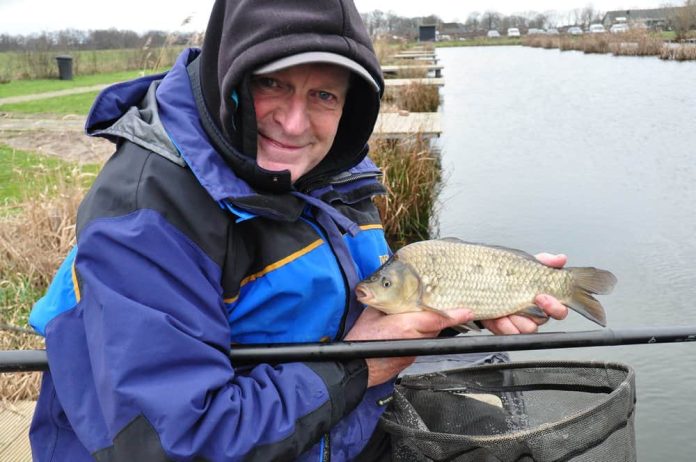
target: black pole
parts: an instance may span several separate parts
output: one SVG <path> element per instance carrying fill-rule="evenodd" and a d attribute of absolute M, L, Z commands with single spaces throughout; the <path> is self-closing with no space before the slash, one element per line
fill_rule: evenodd
<path fill-rule="evenodd" d="M 278 363 L 297 361 L 318 361 L 343 360 L 357 358 L 438 355 L 483 352 L 532 350 L 648 344 L 690 342 L 696 341 L 696 326 L 670 326 L 668 327 L 651 327 L 607 329 L 589 331 L 540 333 L 523 335 L 495 336 L 489 335 L 431 339 L 351 342 L 339 342 L 328 344 L 275 344 L 255 346 L 236 346 L 228 353 L 233 364 Z M 45 350 L 26 350 L 24 351 L 0 351 L 0 373 L 47 370 Z"/>

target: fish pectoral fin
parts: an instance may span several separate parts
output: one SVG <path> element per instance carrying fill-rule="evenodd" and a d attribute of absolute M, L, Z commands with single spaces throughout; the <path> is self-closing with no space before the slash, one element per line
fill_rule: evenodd
<path fill-rule="evenodd" d="M 418 307 L 422 309 L 422 310 L 436 313 L 448 319 L 452 319 L 451 316 L 444 311 L 436 308 L 431 307 L 423 303 L 419 303 Z"/>
<path fill-rule="evenodd" d="M 516 313 L 516 314 L 527 317 L 535 319 L 542 319 L 546 320 L 549 317 L 542 309 L 535 305 L 530 306 L 526 307 Z"/>

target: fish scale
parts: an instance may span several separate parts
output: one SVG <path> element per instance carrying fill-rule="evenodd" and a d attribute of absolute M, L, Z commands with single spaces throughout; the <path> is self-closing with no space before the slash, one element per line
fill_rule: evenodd
<path fill-rule="evenodd" d="M 609 293 L 617 280 L 610 272 L 594 268 L 567 268 L 561 269 L 548 267 L 522 251 L 500 247 L 468 243 L 455 239 L 442 239 L 417 242 L 399 249 L 394 256 L 372 275 L 360 284 L 356 290 L 361 301 L 389 313 L 424 310 L 443 311 L 459 308 L 468 308 L 473 311 L 476 320 L 495 318 L 521 312 L 531 315 L 539 314 L 538 309 L 532 309 L 535 296 L 542 293 L 551 295 L 595 322 L 604 325 L 605 317 L 603 308 L 591 294 Z"/>

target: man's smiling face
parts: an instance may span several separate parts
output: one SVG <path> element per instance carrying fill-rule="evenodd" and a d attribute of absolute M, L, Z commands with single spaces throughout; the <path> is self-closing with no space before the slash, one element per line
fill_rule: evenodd
<path fill-rule="evenodd" d="M 257 150 L 257 164 L 266 170 L 275 171 L 290 170 L 292 183 L 316 166 L 326 155 L 334 142 L 348 89 L 350 71 L 337 65 L 313 63 L 298 65 L 267 74 L 255 75 L 251 85 L 258 131 Z"/>

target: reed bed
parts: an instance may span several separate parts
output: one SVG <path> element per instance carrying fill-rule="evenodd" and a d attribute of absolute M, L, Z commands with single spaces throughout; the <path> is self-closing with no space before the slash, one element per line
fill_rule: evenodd
<path fill-rule="evenodd" d="M 689 60 L 696 60 L 696 46 L 686 43 L 682 44 L 676 43 L 666 43 L 660 35 L 644 31 L 631 31 L 626 33 L 616 34 L 588 34 L 581 36 L 562 36 L 555 38 L 544 36 L 523 37 L 522 43 L 526 46 L 542 48 L 557 48 L 563 51 L 573 50 L 582 52 L 603 54 L 610 53 L 616 56 L 656 56 L 663 59 L 684 61 Z"/>
<path fill-rule="evenodd" d="M 75 242 L 75 219 L 78 206 L 85 192 L 85 175 L 80 168 L 62 166 L 48 173 L 54 181 L 37 194 L 24 198 L 21 202 L 8 204 L 0 208 L 0 313 L 0 348 L 4 350 L 31 349 L 44 348 L 43 338 L 36 335 L 28 328 L 27 319 L 32 305 L 45 291 L 62 260 Z M 36 399 L 41 373 L 30 373 L 0 374 L 0 400 Z"/>
<path fill-rule="evenodd" d="M 434 226 L 435 203 L 441 186 L 442 176 L 440 158 L 430 148 L 429 140 L 423 136 L 416 135 L 403 139 L 390 139 L 376 138 L 371 141 L 371 157 L 382 170 L 383 174 L 382 180 L 388 194 L 374 199 L 382 217 L 386 236 L 392 249 L 397 249 L 412 242 L 429 239 Z"/>
<path fill-rule="evenodd" d="M 688 61 L 696 60 L 696 45 L 688 44 L 668 44 L 663 47 L 660 53 L 660 58 L 665 60 Z"/>
<path fill-rule="evenodd" d="M 73 74 L 78 75 L 86 75 L 137 70 L 144 70 L 171 66 L 184 47 L 178 46 L 172 46 L 152 51 L 146 47 L 135 49 L 84 51 L 70 51 L 65 53 L 73 58 Z M 56 61 L 56 56 L 62 53 L 38 51 L 32 52 L 16 53 L 12 52 L 0 53 L 0 80 L 5 81 L 28 79 L 58 78 L 58 67 Z"/>
<path fill-rule="evenodd" d="M 438 86 L 424 84 L 416 81 L 405 86 L 389 90 L 384 97 L 384 102 L 394 106 L 400 110 L 405 110 L 409 112 L 437 112 L 440 102 L 440 96 Z"/>

